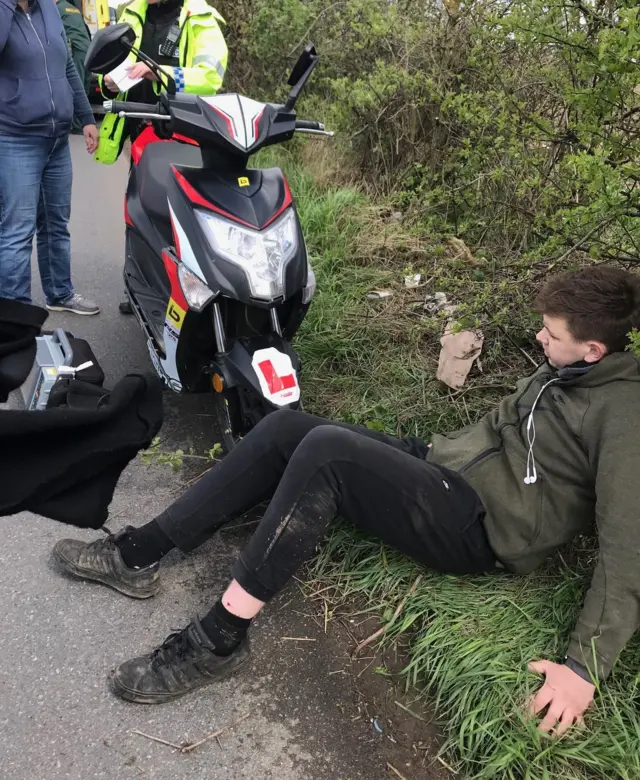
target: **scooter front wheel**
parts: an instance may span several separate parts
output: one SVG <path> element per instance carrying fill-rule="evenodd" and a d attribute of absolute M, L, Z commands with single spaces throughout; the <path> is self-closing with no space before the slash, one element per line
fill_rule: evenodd
<path fill-rule="evenodd" d="M 224 392 L 215 394 L 216 417 L 220 431 L 223 446 L 228 454 L 236 445 L 236 437 L 234 427 L 237 428 L 237 416 L 239 411 L 237 401 L 237 395 L 230 393 Z"/>
<path fill-rule="evenodd" d="M 219 426 L 223 444 L 227 452 L 231 451 L 240 439 L 259 423 L 261 419 L 270 412 L 262 401 L 240 386 L 224 390 L 220 393 L 216 393 L 216 415 Z"/>

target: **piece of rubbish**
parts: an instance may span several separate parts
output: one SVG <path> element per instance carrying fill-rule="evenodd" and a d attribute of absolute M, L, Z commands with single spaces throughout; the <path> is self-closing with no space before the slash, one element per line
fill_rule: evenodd
<path fill-rule="evenodd" d="M 392 296 L 394 292 L 387 290 L 375 290 L 367 293 L 366 298 L 370 300 L 380 300 L 388 298 Z"/>
<path fill-rule="evenodd" d="M 453 260 L 462 259 L 470 265 L 474 267 L 477 263 L 476 259 L 469 248 L 463 240 L 453 236 L 449 241 L 449 245 L 454 253 Z"/>
<path fill-rule="evenodd" d="M 375 718 L 373 721 L 373 725 L 375 730 L 380 734 L 384 734 L 384 728 L 380 726 L 378 719 L 379 718 Z"/>
<path fill-rule="evenodd" d="M 429 314 L 434 315 L 442 312 L 448 316 L 452 316 L 456 310 L 456 306 L 450 303 L 445 292 L 437 292 L 432 296 L 428 296 L 425 300 L 423 309 Z"/>
<path fill-rule="evenodd" d="M 422 275 L 419 273 L 409 275 L 404 276 L 404 284 L 407 289 L 414 289 L 419 287 L 421 281 Z"/>
<path fill-rule="evenodd" d="M 456 330 L 456 323 L 450 321 L 446 327 L 441 342 L 442 348 L 440 354 L 436 377 L 449 387 L 456 390 L 462 388 L 474 362 L 480 355 L 484 341 L 484 335 L 480 330 L 474 329 Z"/>

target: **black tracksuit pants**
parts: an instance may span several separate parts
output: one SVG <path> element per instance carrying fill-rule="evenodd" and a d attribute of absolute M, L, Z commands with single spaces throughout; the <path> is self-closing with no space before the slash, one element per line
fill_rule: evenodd
<path fill-rule="evenodd" d="M 427 445 L 417 439 L 398 439 L 364 428 L 336 423 L 300 412 L 283 410 L 270 414 L 243 439 L 235 449 L 156 519 L 162 530 L 183 552 L 197 547 L 223 525 L 267 499 L 270 503 L 254 534 L 233 568 L 233 576 L 255 598 L 266 601 L 276 594 L 312 554 L 331 520 L 338 515 L 427 567 L 445 573 L 461 574 L 491 571 L 497 560 L 488 542 L 483 523 L 484 511 L 477 493 L 456 473 L 424 461 Z"/>

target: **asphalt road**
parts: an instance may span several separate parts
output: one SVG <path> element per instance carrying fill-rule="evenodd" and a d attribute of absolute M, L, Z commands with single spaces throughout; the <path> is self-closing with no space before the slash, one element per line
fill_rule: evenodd
<path fill-rule="evenodd" d="M 137 603 L 101 587 L 62 577 L 49 558 L 55 540 L 68 536 L 92 539 L 96 533 L 79 531 L 30 515 L 2 519 L 0 586 L 0 778 L 8 780 L 114 780 L 138 777 L 159 780 L 240 780 L 244 778 L 290 780 L 375 780 L 389 776 L 369 722 L 357 719 L 345 704 L 351 695 L 347 674 L 335 672 L 347 666 L 347 647 L 340 646 L 311 619 L 312 607 L 301 600 L 295 583 L 265 611 L 252 630 L 255 657 L 238 677 L 171 704 L 151 708 L 124 703 L 111 694 L 106 684 L 107 673 L 115 664 L 153 648 L 173 629 L 182 627 L 192 614 L 205 611 L 226 582 L 231 564 L 245 540 L 247 531 L 228 531 L 187 558 L 173 553 L 163 567 L 163 591 L 153 600 Z M 127 168 L 126 159 L 109 168 L 93 163 L 84 150 L 82 138 L 72 137 L 75 181 L 71 230 L 74 280 L 78 291 L 99 300 L 103 312 L 96 318 L 53 315 L 48 324 L 63 326 L 89 340 L 111 383 L 131 370 L 151 370 L 144 341 L 134 319 L 119 315 L 123 242 L 122 202 Z M 137 461 L 124 473 L 114 501 L 112 527 L 143 524 L 162 510 L 179 491 L 182 477 L 161 466 L 147 467 Z M 209 398 L 166 396 L 165 447 L 193 447 L 200 451 L 217 440 Z M 249 714 L 241 724 L 187 755 L 131 732 L 136 730 L 176 743 L 198 739 Z M 313 641 L 290 641 L 282 637 L 310 637 Z M 42 299 L 36 282 L 36 302 Z"/>

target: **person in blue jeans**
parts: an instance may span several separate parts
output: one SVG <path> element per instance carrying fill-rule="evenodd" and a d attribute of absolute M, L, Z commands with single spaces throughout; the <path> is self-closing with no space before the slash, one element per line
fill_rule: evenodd
<path fill-rule="evenodd" d="M 82 125 L 88 153 L 92 154 L 97 146 L 98 133 L 85 91 L 72 59 L 59 14 L 53 0 L 0 0 L 0 297 L 31 303 L 31 257 L 33 238 L 37 230 L 37 256 L 47 309 L 89 315 L 98 314 L 99 306 L 75 293 L 71 280 L 69 222 L 71 205 L 72 171 L 69 143 L 69 132 L 75 115 Z"/>

